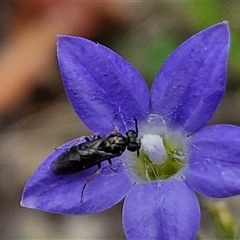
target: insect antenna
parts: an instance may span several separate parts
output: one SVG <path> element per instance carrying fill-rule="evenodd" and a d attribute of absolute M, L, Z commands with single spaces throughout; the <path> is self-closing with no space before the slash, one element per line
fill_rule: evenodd
<path fill-rule="evenodd" d="M 136 117 L 134 118 L 135 126 L 136 138 L 138 138 L 138 127 L 137 118 Z M 140 152 L 139 153 L 140 148 L 140 139 L 137 140 L 138 142 L 137 155 L 139 158 Z"/>
<path fill-rule="evenodd" d="M 138 137 L 138 127 L 137 118 L 135 117 L 134 119 L 135 125 L 136 137 Z"/>
<path fill-rule="evenodd" d="M 115 125 L 114 120 L 117 118 L 118 114 L 119 113 L 116 113 L 113 118 L 113 123 L 112 124 L 113 128 L 113 132 L 118 133 L 119 131 L 118 127 Z"/>

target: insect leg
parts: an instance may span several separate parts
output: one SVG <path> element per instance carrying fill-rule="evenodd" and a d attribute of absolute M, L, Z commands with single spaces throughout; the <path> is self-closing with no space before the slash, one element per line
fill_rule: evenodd
<path fill-rule="evenodd" d="M 112 170 L 115 172 L 118 170 L 114 168 L 113 169 L 112 160 L 111 159 L 107 159 L 108 162 L 111 169 Z"/>
<path fill-rule="evenodd" d="M 87 143 L 88 142 L 91 140 L 87 137 L 83 136 L 79 138 L 70 146 L 72 147 L 77 145 L 81 140 L 85 139 Z M 55 150 L 66 150 L 67 148 L 66 149 L 60 148 L 56 147 L 58 148 L 55 148 Z"/>
<path fill-rule="evenodd" d="M 91 134 L 88 138 L 88 140 L 85 140 L 89 142 L 90 141 L 99 139 L 102 137 L 97 133 L 93 133 L 95 134 Z M 89 137 L 90 137 L 90 138 L 89 139 Z M 85 139 L 86 139 L 86 138 L 85 137 Z"/>
<path fill-rule="evenodd" d="M 86 180 L 82 188 L 81 195 L 81 202 L 83 202 L 83 195 L 84 189 L 85 189 L 87 184 L 91 181 L 101 172 L 102 168 L 101 163 L 98 163 L 98 170 L 90 177 Z"/>
<path fill-rule="evenodd" d="M 137 118 L 134 118 L 135 126 L 136 136 L 138 139 L 138 129 Z M 141 143 L 139 138 L 138 140 L 138 146 L 139 146 L 137 150 L 137 157 L 139 157 L 139 156 L 140 152 L 139 154 L 140 145 Z"/>

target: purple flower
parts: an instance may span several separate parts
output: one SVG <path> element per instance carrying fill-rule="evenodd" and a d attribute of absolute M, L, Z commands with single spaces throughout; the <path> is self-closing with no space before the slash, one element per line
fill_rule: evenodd
<path fill-rule="evenodd" d="M 227 124 L 215 125 L 203 128 L 210 119 L 220 102 L 224 93 L 226 82 L 227 59 L 229 47 L 229 31 L 227 22 L 221 22 L 195 35 L 181 45 L 170 55 L 155 78 L 150 94 L 145 82 L 137 70 L 125 60 L 113 51 L 101 45 L 79 37 L 63 36 L 58 36 L 58 60 L 65 88 L 72 106 L 85 125 L 92 131 L 105 135 L 111 133 L 113 123 L 118 128 L 120 133 L 124 135 L 127 130 L 134 129 L 134 118 L 138 119 L 139 135 L 141 142 L 140 156 L 126 150 L 122 156 L 112 159 L 115 172 L 110 168 L 108 162 L 103 162 L 103 168 L 100 174 L 88 183 L 84 191 L 83 202 L 80 201 L 81 190 L 86 180 L 97 170 L 97 166 L 88 169 L 75 174 L 63 175 L 54 175 L 50 170 L 50 163 L 63 151 L 73 145 L 76 140 L 67 143 L 51 153 L 29 180 L 23 192 L 21 206 L 55 213 L 70 214 L 87 214 L 99 212 L 109 208 L 125 198 L 123 209 L 123 224 L 125 233 L 128 239 L 194 239 L 198 230 L 200 219 L 200 211 L 195 192 L 207 196 L 219 198 L 232 196 L 240 193 L 240 128 Z"/>

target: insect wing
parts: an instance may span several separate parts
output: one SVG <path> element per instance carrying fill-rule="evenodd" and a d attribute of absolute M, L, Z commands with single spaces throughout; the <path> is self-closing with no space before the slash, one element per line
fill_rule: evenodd
<path fill-rule="evenodd" d="M 82 143 L 76 146 L 72 146 L 71 148 L 67 149 L 55 159 L 51 162 L 50 167 L 51 171 L 56 175 L 62 175 L 76 173 L 81 171 L 87 168 L 89 168 L 103 161 L 112 157 L 112 154 L 108 154 L 103 151 L 99 151 L 98 148 L 100 144 L 104 141 L 105 141 L 105 138 L 101 138 L 103 139 L 99 139 Z"/>
<path fill-rule="evenodd" d="M 51 162 L 50 167 L 51 171 L 56 175 L 61 175 L 75 173 L 80 171 L 84 169 L 83 168 L 80 159 L 81 159 L 79 154 L 76 149 L 76 147 L 72 147 L 72 148 L 65 150 L 64 152 Z"/>
<path fill-rule="evenodd" d="M 90 149 L 99 149 L 103 142 L 105 142 L 105 141 L 107 137 L 106 135 L 105 137 L 104 137 L 94 140 L 86 142 L 83 143 L 77 146 L 78 151 Z"/>

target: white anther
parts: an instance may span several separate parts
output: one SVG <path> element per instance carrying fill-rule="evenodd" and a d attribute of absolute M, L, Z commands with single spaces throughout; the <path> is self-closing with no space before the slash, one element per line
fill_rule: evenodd
<path fill-rule="evenodd" d="M 149 134 L 145 134 L 141 139 L 141 150 L 145 152 L 149 157 L 152 162 L 156 164 L 162 164 L 165 160 L 167 155 L 166 152 L 165 147 L 162 140 L 161 136 L 157 135 Z"/>

